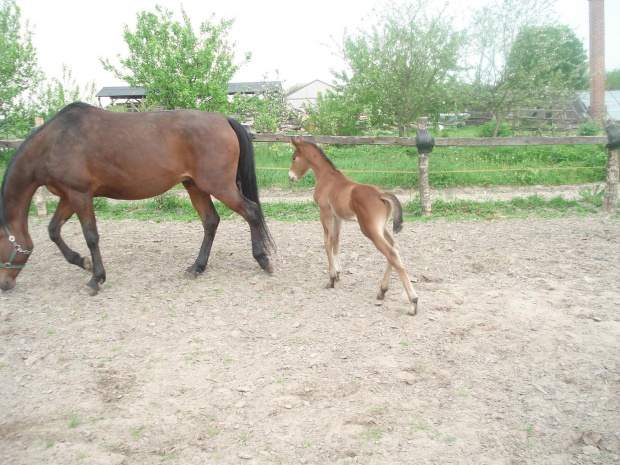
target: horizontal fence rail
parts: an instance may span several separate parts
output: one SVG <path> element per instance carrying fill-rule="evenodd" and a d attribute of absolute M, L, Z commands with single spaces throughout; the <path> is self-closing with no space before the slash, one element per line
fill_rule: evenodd
<path fill-rule="evenodd" d="M 550 137 L 524 137 L 502 137 L 492 138 L 488 137 L 470 138 L 445 138 L 439 137 L 435 138 L 435 147 L 441 147 L 456 146 L 460 147 L 509 146 L 560 145 L 587 145 L 606 144 L 608 140 L 607 136 L 572 136 Z M 393 146 L 416 146 L 416 139 L 409 137 L 382 137 L 360 136 L 343 136 L 303 135 L 304 141 L 323 144 Z M 253 140 L 257 142 L 290 143 L 291 138 L 300 137 L 295 135 L 273 134 L 253 134 Z"/>

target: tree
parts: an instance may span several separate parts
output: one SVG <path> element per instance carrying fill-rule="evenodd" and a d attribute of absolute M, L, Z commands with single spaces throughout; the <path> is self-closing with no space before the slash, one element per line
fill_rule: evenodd
<path fill-rule="evenodd" d="M 283 121 L 287 119 L 288 115 L 288 109 L 281 85 L 276 81 L 278 83 L 271 83 L 263 80 L 261 90 L 251 94 L 238 93 L 234 96 L 233 103 L 233 108 L 242 118 L 253 117 L 253 127 L 258 132 L 276 132 Z"/>
<path fill-rule="evenodd" d="M 587 70 L 588 72 L 587 56 L 583 44 L 568 26 L 546 26 L 526 26 L 518 32 L 507 60 L 508 75 L 515 77 L 515 87 L 521 87 L 527 89 L 539 89 L 553 85 L 553 89 L 564 90 L 584 90 L 588 85 Z"/>
<path fill-rule="evenodd" d="M 339 135 L 343 136 L 352 135 L 357 135 L 360 131 L 360 116 L 364 111 L 363 106 L 356 102 L 354 96 L 345 90 L 343 93 L 336 93 L 328 90 L 324 93 L 318 93 L 316 106 L 311 107 L 307 105 L 305 109 L 308 116 L 306 127 L 313 128 L 310 132 L 315 132 L 326 135 Z"/>
<path fill-rule="evenodd" d="M 473 17 L 469 42 L 470 48 L 466 58 L 471 86 L 470 104 L 479 109 L 492 113 L 496 122 L 495 137 L 502 121 L 514 110 L 532 105 L 545 106 L 555 99 L 561 98 L 570 90 L 574 90 L 585 87 L 585 53 L 581 43 L 569 28 L 555 26 L 552 14 L 556 0 L 494 0 L 491 4 L 476 12 Z"/>
<path fill-rule="evenodd" d="M 10 132 L 14 136 L 23 135 L 29 131 L 30 127 L 25 118 L 26 112 L 26 101 L 28 90 L 37 86 L 42 78 L 42 74 L 37 65 L 36 51 L 32 43 L 32 34 L 28 27 L 28 22 L 21 28 L 20 23 L 21 13 L 19 8 L 14 0 L 3 0 L 0 12 L 0 132 L 6 134 Z"/>
<path fill-rule="evenodd" d="M 606 71 L 606 90 L 615 90 L 620 89 L 620 68 L 610 71 Z"/>
<path fill-rule="evenodd" d="M 37 116 L 41 117 L 46 120 L 50 118 L 65 106 L 73 102 L 80 101 L 93 104 L 95 103 L 96 88 L 94 83 L 87 83 L 82 89 L 76 82 L 72 75 L 71 69 L 64 63 L 62 66 L 62 78 L 52 78 L 50 83 L 45 84 L 39 89 L 34 110 Z"/>
<path fill-rule="evenodd" d="M 225 111 L 228 107 L 227 84 L 239 67 L 233 64 L 234 56 L 233 46 L 227 42 L 227 36 L 234 20 L 222 20 L 218 23 L 214 23 L 214 15 L 207 21 L 201 23 L 198 37 L 194 32 L 190 19 L 181 6 L 183 22 L 173 21 L 173 13 L 157 5 L 154 12 L 141 11 L 137 16 L 136 31 L 132 32 L 125 26 L 124 39 L 129 48 L 129 55 L 126 59 L 118 56 L 122 68 L 118 68 L 105 59 L 100 60 L 105 70 L 113 72 L 115 76 L 134 86 L 142 86 L 146 88 L 147 104 L 158 104 L 167 109 L 186 108 L 214 111 Z M 245 60 L 249 60 L 251 55 L 247 54 Z"/>
<path fill-rule="evenodd" d="M 420 115 L 436 114 L 446 99 L 446 90 L 457 69 L 458 56 L 463 40 L 463 34 L 453 30 L 451 18 L 446 17 L 443 10 L 431 13 L 427 10 L 430 0 L 417 0 L 400 5 L 391 3 L 379 14 L 370 31 L 362 31 L 356 36 L 345 34 L 341 53 L 350 70 L 334 74 L 342 83 L 339 90 L 353 96 L 358 104 L 368 109 L 372 125 L 385 123 L 398 125 L 400 137 Z"/>

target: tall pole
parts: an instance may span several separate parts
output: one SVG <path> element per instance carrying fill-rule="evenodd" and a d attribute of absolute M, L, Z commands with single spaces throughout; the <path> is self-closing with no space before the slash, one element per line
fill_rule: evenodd
<path fill-rule="evenodd" d="M 599 123 L 606 119 L 607 111 L 605 104 L 605 29 L 604 0 L 589 0 L 589 18 L 590 68 L 590 104 L 588 111 L 593 120 Z"/>

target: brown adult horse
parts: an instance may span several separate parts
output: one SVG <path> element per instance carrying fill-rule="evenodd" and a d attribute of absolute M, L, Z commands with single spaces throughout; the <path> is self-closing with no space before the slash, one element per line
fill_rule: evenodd
<path fill-rule="evenodd" d="M 324 242 L 329 264 L 329 280 L 327 287 L 333 288 L 335 281 L 340 278 L 339 241 L 342 220 L 353 221 L 357 220 L 363 234 L 371 240 L 375 246 L 387 259 L 387 267 L 376 298 L 382 300 L 388 290 L 392 266 L 396 269 L 407 293 L 410 303 L 409 315 L 416 315 L 418 297 L 410 281 L 400 257 L 397 244 L 387 228 L 388 221 L 394 211 L 394 233 L 402 229 L 402 209 L 399 201 L 393 194 L 384 192 L 374 186 L 355 182 L 338 170 L 321 149 L 314 144 L 302 141 L 301 136 L 299 142 L 290 139 L 295 148 L 289 173 L 289 177 L 292 182 L 299 181 L 310 169 L 314 172 L 316 180 L 314 199 L 318 206 L 324 231 Z"/>
<path fill-rule="evenodd" d="M 28 209 L 37 187 L 44 185 L 60 199 L 48 229 L 51 240 L 55 242 L 68 262 L 94 272 L 88 285 L 91 293 L 97 293 L 106 276 L 100 252 L 93 200 L 96 196 L 130 200 L 150 198 L 165 192 L 181 181 L 203 223 L 204 237 L 196 262 L 186 270 L 194 276 L 205 270 L 220 218 L 214 207 L 211 195 L 242 216 L 250 225 L 253 256 L 264 270 L 272 272 L 268 254 L 273 245 L 259 202 L 252 142 L 244 128 L 235 120 L 219 114 L 188 110 L 141 113 L 113 113 L 82 103 L 74 103 L 67 106 L 28 137 L 13 156 L 6 171 L 0 193 L 0 288 L 5 291 L 14 287 L 16 278 L 32 252 L 33 244 L 28 231 Z M 61 227 L 76 212 L 92 258 L 82 257 L 67 246 L 60 235 Z"/>

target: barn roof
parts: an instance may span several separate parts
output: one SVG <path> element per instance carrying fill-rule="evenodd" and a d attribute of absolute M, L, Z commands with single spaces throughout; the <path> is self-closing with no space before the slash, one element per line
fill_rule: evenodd
<path fill-rule="evenodd" d="M 121 98 L 141 98 L 145 96 L 146 92 L 146 88 L 141 87 L 121 86 L 116 86 L 114 87 L 103 87 L 96 95 L 96 97 Z"/>
<path fill-rule="evenodd" d="M 280 81 L 258 81 L 256 82 L 248 82 L 228 83 L 228 94 L 234 94 L 238 93 L 247 94 L 253 94 L 270 90 L 278 92 L 282 91 L 282 85 Z M 115 86 L 111 87 L 103 87 L 96 95 L 96 97 L 105 97 L 113 99 L 135 99 L 144 98 L 146 94 L 146 88 L 142 87 L 122 86 Z"/>

